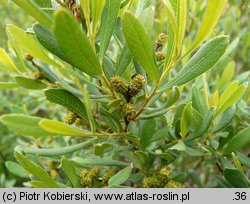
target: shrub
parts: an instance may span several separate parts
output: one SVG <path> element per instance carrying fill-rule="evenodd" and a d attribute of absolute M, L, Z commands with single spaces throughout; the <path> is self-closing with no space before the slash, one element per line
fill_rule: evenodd
<path fill-rule="evenodd" d="M 42 106 L 46 113 L 37 112 L 28 114 L 26 111 L 2 115 L 0 121 L 11 130 L 22 137 L 21 143 L 15 149 L 15 157 L 18 163 L 9 160 L 5 165 L 11 173 L 25 179 L 23 185 L 30 187 L 115 187 L 125 186 L 132 187 L 174 188 L 198 186 L 217 187 L 249 187 L 250 183 L 245 172 L 250 165 L 250 160 L 245 154 L 250 142 L 249 113 L 249 88 L 248 84 L 249 74 L 244 73 L 233 79 L 236 64 L 229 57 L 234 41 L 230 44 L 228 35 L 217 34 L 214 29 L 227 4 L 226 0 L 208 0 L 207 4 L 199 5 L 199 1 L 157 1 L 153 4 L 149 1 L 110 0 L 102 1 L 93 0 L 67 1 L 45 1 L 47 11 L 35 0 L 14 0 L 14 2 L 38 22 L 26 31 L 14 25 L 7 25 L 7 33 L 9 40 L 10 52 L 0 49 L 0 62 L 13 76 L 12 82 L 0 84 L 1 88 L 25 88 L 36 100 L 33 109 Z M 196 10 L 201 7 L 202 15 Z M 200 18 L 199 23 L 194 22 L 196 18 Z M 29 173 L 34 176 L 29 180 Z"/>

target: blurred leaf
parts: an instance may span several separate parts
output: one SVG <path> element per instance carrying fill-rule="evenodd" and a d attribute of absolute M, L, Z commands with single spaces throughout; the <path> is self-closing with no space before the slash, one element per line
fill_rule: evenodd
<path fill-rule="evenodd" d="M 168 138 L 167 137 L 169 134 L 168 130 L 169 132 L 169 128 L 170 127 L 166 126 L 162 128 L 161 129 L 154 133 L 151 139 L 151 142 L 154 142 L 160 140 L 164 138 Z"/>
<path fill-rule="evenodd" d="M 48 27 L 52 27 L 53 22 L 53 18 L 46 13 L 47 12 L 42 11 L 36 3 L 32 0 L 11 0 L 13 1 L 20 7 L 29 15 L 36 19 L 39 22 Z"/>
<path fill-rule="evenodd" d="M 225 156 L 226 155 L 230 154 L 230 153 L 238 150 L 243 148 L 249 144 L 250 144 L 250 127 L 247 127 L 239 132 L 234 136 L 233 137 L 228 143 L 224 151 Z"/>
<path fill-rule="evenodd" d="M 79 185 L 80 181 L 79 181 L 80 179 L 78 175 L 77 176 L 75 168 L 73 164 L 70 160 L 66 159 L 62 159 L 62 167 L 68 178 L 72 186 L 72 187 L 77 188 Z"/>
<path fill-rule="evenodd" d="M 141 133 L 140 148 L 140 149 L 144 151 L 150 144 L 151 143 L 151 139 L 155 131 L 156 125 L 156 121 L 153 119 L 149 120 L 147 120 L 143 125 Z"/>
<path fill-rule="evenodd" d="M 179 86 L 184 84 L 188 82 L 202 74 L 216 64 L 216 63 L 223 54 L 228 44 L 228 37 L 226 36 L 218 36 L 220 37 L 216 37 L 209 41 L 200 48 L 198 52 L 194 55 L 188 63 L 174 78 L 160 89 L 160 91 L 162 91 L 170 89 L 174 86 Z"/>
<path fill-rule="evenodd" d="M 217 84 L 215 88 L 216 89 L 221 89 L 229 82 L 230 82 L 233 77 L 233 76 L 235 72 L 236 65 L 234 61 L 230 61 L 225 68 L 220 79 L 219 79 Z"/>
<path fill-rule="evenodd" d="M 19 86 L 15 83 L 8 83 L 0 82 L 0 89 L 7 89 L 12 88 L 16 88 Z"/>
<path fill-rule="evenodd" d="M 14 44 L 18 44 L 25 52 L 47 64 L 50 64 L 56 67 L 60 66 L 53 60 L 49 58 L 47 54 L 43 48 L 39 43 L 32 35 L 27 33 L 18 27 L 17 27 L 13 25 L 8 25 L 7 28 L 7 33 L 10 40 L 13 41 Z"/>
<path fill-rule="evenodd" d="M 103 58 L 107 49 L 109 45 L 110 40 L 117 20 L 117 17 L 120 7 L 121 0 L 106 0 L 106 2 L 102 16 L 102 21 L 100 31 L 100 57 Z M 104 0 L 103 2 L 105 2 Z"/>
<path fill-rule="evenodd" d="M 91 136 L 90 132 L 88 132 L 82 129 L 71 126 L 61 122 L 47 119 L 44 119 L 40 121 L 39 124 L 40 127 L 48 132 L 58 135 L 65 136 Z"/>
<path fill-rule="evenodd" d="M 192 105 L 194 109 L 195 109 L 203 116 L 205 115 L 205 111 L 202 100 L 201 95 L 198 89 L 197 90 L 197 86 L 194 84 L 192 87 Z"/>
<path fill-rule="evenodd" d="M 99 26 L 99 25 L 101 21 L 101 17 L 103 9 L 105 5 L 105 1 L 107 0 L 101 0 L 103 1 L 97 0 L 92 0 L 90 1 L 91 5 L 91 16 L 93 31 L 96 31 Z"/>
<path fill-rule="evenodd" d="M 112 146 L 112 144 L 105 142 L 104 143 L 100 143 L 95 145 L 94 148 L 95 155 L 98 156 L 102 157 L 105 151 L 106 150 Z"/>
<path fill-rule="evenodd" d="M 173 150 L 184 151 L 186 150 L 185 143 L 184 145 L 183 141 L 179 140 L 178 143 L 169 148 L 169 150 Z"/>
<path fill-rule="evenodd" d="M 148 161 L 148 157 L 146 153 L 141 151 L 136 151 L 138 152 L 133 153 L 132 159 L 133 165 L 134 165 L 141 170 L 145 169 L 147 167 Z"/>
<path fill-rule="evenodd" d="M 94 133 L 96 129 L 95 121 L 92 113 L 92 108 L 90 98 L 87 87 L 85 85 L 83 89 L 84 89 L 83 97 L 84 95 L 84 103 L 86 107 L 85 109 L 87 114 L 87 117 L 90 124 L 91 130 Z"/>
<path fill-rule="evenodd" d="M 47 187 L 54 188 L 59 188 L 58 184 L 50 177 L 46 171 L 45 171 L 39 166 L 31 161 L 26 157 L 22 154 L 17 152 L 15 152 L 15 156 L 18 162 L 23 168 L 34 176 L 36 177 L 45 184 L 49 186 Z"/>
<path fill-rule="evenodd" d="M 192 119 L 192 104 L 191 102 L 189 103 L 184 107 L 183 112 L 181 118 L 180 126 L 181 132 L 182 139 L 183 138 L 185 138 L 189 131 L 189 129 Z"/>
<path fill-rule="evenodd" d="M 188 172 L 189 175 L 193 183 L 195 184 L 200 188 L 204 187 L 203 186 L 203 185 L 196 171 L 192 169 L 191 168 Z"/>
<path fill-rule="evenodd" d="M 150 37 L 143 27 L 138 19 L 130 12 L 125 12 L 122 22 L 123 28 L 123 33 L 129 48 L 134 57 L 142 66 L 146 71 L 148 75 L 149 79 L 153 79 L 158 80 L 159 76 L 158 68 L 157 68 L 154 56 L 154 53 L 153 44 L 150 38 Z"/>
<path fill-rule="evenodd" d="M 231 106 L 238 100 L 240 99 L 243 94 L 245 90 L 245 85 L 243 84 L 239 86 L 238 87 L 238 82 L 236 81 L 237 82 L 233 82 L 223 93 L 220 98 L 215 117 L 216 117 L 222 113 Z"/>
<path fill-rule="evenodd" d="M 109 182 L 108 182 L 110 187 L 118 187 L 122 184 L 128 180 L 132 172 L 132 168 L 129 166 L 127 167 L 126 167 L 120 171 L 115 175 L 110 178 Z"/>
<path fill-rule="evenodd" d="M 199 27 L 198 33 L 196 35 L 193 45 L 193 49 L 196 49 L 207 37 L 211 34 L 219 19 L 226 5 L 227 1 L 228 0 L 219 0 L 221 1 L 213 0 L 208 0 L 208 1 L 205 12 L 203 16 L 203 19 L 200 26 Z"/>
<path fill-rule="evenodd" d="M 45 95 L 47 99 L 48 100 L 54 103 L 59 104 L 65 107 L 71 111 L 86 119 L 88 119 L 87 115 L 86 108 L 82 101 L 77 97 L 70 92 L 66 90 L 60 89 L 50 89 L 45 91 Z"/>
<path fill-rule="evenodd" d="M 11 161 L 7 161 L 6 163 L 5 161 L 5 165 L 8 170 L 8 171 L 17 176 L 24 178 L 29 178 L 29 174 L 23 167 L 16 163 Z"/>
<path fill-rule="evenodd" d="M 63 9 L 59 9 L 55 15 L 55 26 L 54 30 L 58 45 L 60 49 L 64 54 L 67 59 L 68 64 L 69 63 L 78 69 L 92 76 L 101 75 L 102 71 L 101 72 L 101 67 L 97 58 L 89 43 L 89 42 L 86 36 L 83 32 L 80 26 L 73 17 L 68 11 Z"/>
<path fill-rule="evenodd" d="M 14 63 L 11 58 L 6 52 L 3 48 L 0 48 L 0 66 L 1 64 L 5 66 L 5 68 L 10 69 L 8 70 L 17 74 L 21 74 L 20 72 Z"/>
<path fill-rule="evenodd" d="M 225 179 L 234 187 L 237 188 L 248 188 L 250 187 L 248 182 L 247 181 L 242 175 L 239 170 L 235 169 L 230 169 L 226 168 L 224 172 Z"/>
<path fill-rule="evenodd" d="M 33 117 L 21 114 L 5 114 L 7 115 L 3 115 L 0 117 L 0 121 L 5 125 L 11 130 L 18 134 L 25 136 L 39 137 L 46 136 L 51 136 L 52 134 L 46 131 L 39 127 L 39 123 L 42 119 L 43 118 Z"/>
<path fill-rule="evenodd" d="M 33 188 L 49 188 L 49 186 L 44 183 L 40 181 L 31 181 L 29 182 Z"/>
<path fill-rule="evenodd" d="M 39 90 L 44 89 L 48 86 L 47 85 L 38 80 L 36 80 L 24 77 L 16 76 L 15 79 L 18 85 L 24 88 L 34 90 Z"/>

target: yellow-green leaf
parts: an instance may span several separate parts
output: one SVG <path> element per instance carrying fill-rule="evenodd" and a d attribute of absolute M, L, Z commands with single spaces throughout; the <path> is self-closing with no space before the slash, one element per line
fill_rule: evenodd
<path fill-rule="evenodd" d="M 50 64 L 57 67 L 60 66 L 56 63 L 50 58 L 48 56 L 43 47 L 38 43 L 33 36 L 27 33 L 23 30 L 20 28 L 13 25 L 8 25 L 7 28 L 7 33 L 10 40 L 17 44 L 25 51 L 29 54 L 45 63 Z"/>
<path fill-rule="evenodd" d="M 58 135 L 67 136 L 89 136 L 90 134 L 91 133 L 84 130 L 71 126 L 61 122 L 47 119 L 43 119 L 39 124 L 41 128 L 47 131 Z"/>
<path fill-rule="evenodd" d="M 40 8 L 39 7 L 34 1 L 35 0 L 11 0 L 13 1 L 20 7 L 29 15 L 36 19 L 39 22 L 48 27 L 52 27 L 53 21 L 52 17 L 50 16 Z"/>
<path fill-rule="evenodd" d="M 17 67 L 16 67 L 14 63 L 10 57 L 3 48 L 0 48 L 0 66 L 1 64 L 3 65 L 11 71 L 18 74 L 21 74 Z"/>
<path fill-rule="evenodd" d="M 218 108 L 217 106 L 217 111 L 215 117 L 222 113 L 232 105 L 238 100 L 240 99 L 243 94 L 245 90 L 245 85 L 243 84 L 236 88 L 232 86 L 229 87 L 222 95 L 219 101 Z M 232 87 L 231 91 L 229 88 Z"/>
<path fill-rule="evenodd" d="M 192 104 L 191 102 L 187 104 L 184 108 L 181 118 L 180 126 L 181 134 L 182 138 L 185 138 L 189 131 L 189 129 L 192 119 Z"/>
<path fill-rule="evenodd" d="M 204 14 L 203 19 L 200 26 L 199 25 L 199 30 L 195 38 L 193 46 L 193 49 L 196 49 L 207 37 L 211 34 L 219 19 L 224 9 L 227 2 L 227 0 L 208 0 L 208 5 L 207 3 L 206 9 Z"/>

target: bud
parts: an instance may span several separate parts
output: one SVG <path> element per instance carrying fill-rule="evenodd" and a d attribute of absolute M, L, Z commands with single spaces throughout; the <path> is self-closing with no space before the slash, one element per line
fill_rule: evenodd
<path fill-rule="evenodd" d="M 128 118 L 132 118 L 136 113 L 135 109 L 133 104 L 129 103 L 126 103 L 120 106 L 120 111 L 122 116 Z"/>
<path fill-rule="evenodd" d="M 153 177 L 148 177 L 143 180 L 143 188 L 159 188 L 161 187 L 159 182 L 158 181 L 156 177 L 152 176 Z"/>
<path fill-rule="evenodd" d="M 170 180 L 165 186 L 165 188 L 185 188 L 185 187 L 182 183 L 172 180 Z"/>
<path fill-rule="evenodd" d="M 29 54 L 26 53 L 25 55 L 25 59 L 29 61 L 32 61 L 33 60 L 33 56 Z"/>
<path fill-rule="evenodd" d="M 104 185 L 108 185 L 108 182 L 111 177 L 115 175 L 115 172 L 113 171 L 109 171 L 105 173 L 102 177 L 102 181 Z"/>
<path fill-rule="evenodd" d="M 59 173 L 55 170 L 51 170 L 50 173 L 50 177 L 54 180 L 55 180 L 58 174 Z"/>
<path fill-rule="evenodd" d="M 40 80 L 45 78 L 43 73 L 41 71 L 37 71 L 33 73 L 33 78 L 36 80 Z"/>
<path fill-rule="evenodd" d="M 64 121 L 64 123 L 69 124 L 73 124 L 75 121 L 77 117 L 77 116 L 74 112 L 70 112 L 65 116 Z"/>
<path fill-rule="evenodd" d="M 75 124 L 78 128 L 79 127 L 83 126 L 84 122 L 83 122 L 82 118 L 78 117 L 77 116 L 75 120 Z"/>
<path fill-rule="evenodd" d="M 114 76 L 116 77 L 112 77 L 110 81 L 111 84 L 114 89 L 117 93 L 120 93 L 125 96 L 128 92 L 128 87 L 129 87 L 127 83 L 124 79 L 119 76 Z"/>
<path fill-rule="evenodd" d="M 132 83 L 129 90 L 129 94 L 130 96 L 134 96 L 138 94 L 142 89 L 145 83 L 145 79 L 144 76 L 143 76 L 139 74 L 138 74 L 134 77 L 133 78 Z"/>
<path fill-rule="evenodd" d="M 98 187 L 99 182 L 98 178 L 99 180 L 99 169 L 95 167 L 93 168 L 89 171 L 85 169 L 82 170 L 80 174 L 81 180 L 81 184 L 85 187 Z"/>
<path fill-rule="evenodd" d="M 159 182 L 164 186 L 171 178 L 171 172 L 169 168 L 168 167 L 164 167 L 162 168 L 156 172 L 156 177 Z"/>
<path fill-rule="evenodd" d="M 163 52 L 155 52 L 156 60 L 159 61 L 165 60 L 165 53 Z"/>
<path fill-rule="evenodd" d="M 156 41 L 157 48 L 161 47 L 166 43 L 167 37 L 165 33 L 160 33 Z"/>

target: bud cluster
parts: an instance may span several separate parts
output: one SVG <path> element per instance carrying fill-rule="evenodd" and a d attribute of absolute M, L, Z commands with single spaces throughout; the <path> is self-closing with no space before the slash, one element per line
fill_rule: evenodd
<path fill-rule="evenodd" d="M 115 175 L 115 173 L 113 170 L 109 171 L 107 171 L 103 174 L 99 168 L 95 167 L 93 167 L 93 168 L 89 170 L 85 169 L 82 170 L 79 175 L 81 179 L 80 182 L 83 187 L 88 188 L 96 188 L 108 186 L 108 182 L 111 177 Z"/>
<path fill-rule="evenodd" d="M 121 115 L 126 118 L 129 119 L 134 117 L 136 113 L 134 105 L 130 103 L 125 103 L 121 105 L 120 108 Z"/>
<path fill-rule="evenodd" d="M 163 46 L 164 46 L 165 42 L 166 44 L 167 37 L 165 33 L 160 33 L 156 41 L 156 43 L 157 49 Z"/>
<path fill-rule="evenodd" d="M 157 61 L 161 61 L 165 60 L 165 53 L 161 51 L 157 52 L 155 52 L 156 59 Z"/>
<path fill-rule="evenodd" d="M 33 78 L 36 80 L 40 80 L 45 78 L 44 74 L 40 71 L 37 71 L 33 73 Z"/>
<path fill-rule="evenodd" d="M 117 93 L 121 93 L 127 101 L 128 102 L 130 101 L 132 97 L 136 96 L 142 89 L 146 81 L 145 80 L 144 76 L 138 74 L 132 78 L 132 80 L 131 84 L 130 84 L 121 77 L 120 76 L 116 76 L 112 78 L 111 78 L 110 82 L 113 88 Z"/>
<path fill-rule="evenodd" d="M 172 180 L 171 172 L 169 168 L 168 167 L 164 167 L 154 173 L 153 175 L 144 179 L 143 183 L 143 187 L 146 188 L 183 188 L 184 186 L 183 184 L 176 181 Z"/>
<path fill-rule="evenodd" d="M 64 121 L 64 123 L 71 125 L 74 124 L 78 127 L 80 127 L 84 125 L 84 122 L 82 118 L 77 114 L 71 111 L 65 116 Z"/>

